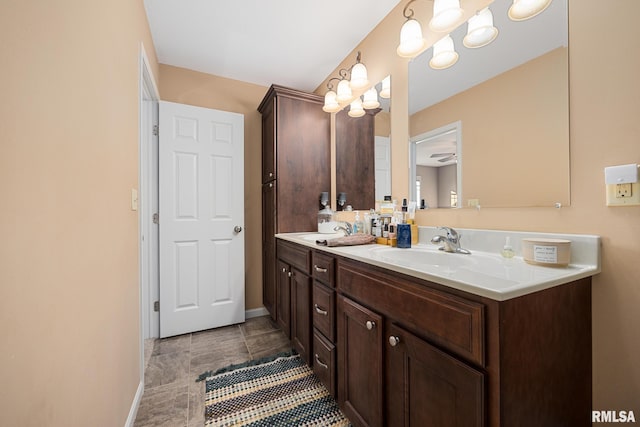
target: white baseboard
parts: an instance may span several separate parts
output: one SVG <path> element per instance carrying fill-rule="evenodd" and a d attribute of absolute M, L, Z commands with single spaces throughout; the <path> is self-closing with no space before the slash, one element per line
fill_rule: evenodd
<path fill-rule="evenodd" d="M 245 317 L 246 319 L 258 317 L 262 316 L 267 315 L 269 314 L 266 308 L 265 307 L 261 307 L 259 308 L 246 310 L 245 313 Z"/>
<path fill-rule="evenodd" d="M 133 427 L 143 394 L 144 390 L 144 382 L 140 381 L 135 395 L 130 410 L 129 414 L 125 423 L 125 427 Z"/>

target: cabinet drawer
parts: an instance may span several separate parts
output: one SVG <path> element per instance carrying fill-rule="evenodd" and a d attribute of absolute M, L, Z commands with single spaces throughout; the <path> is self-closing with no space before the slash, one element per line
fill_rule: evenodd
<path fill-rule="evenodd" d="M 335 260 L 333 257 L 314 251 L 312 257 L 312 274 L 315 279 L 331 287 L 335 287 Z"/>
<path fill-rule="evenodd" d="M 293 244 L 291 244 L 278 240 L 277 245 L 277 257 L 285 262 L 307 274 L 309 274 L 309 268 L 311 256 L 311 251 L 305 247 Z"/>
<path fill-rule="evenodd" d="M 351 263 L 340 263 L 337 273 L 337 285 L 339 290 L 358 301 L 395 320 L 417 334 L 424 337 L 466 359 L 484 367 L 484 305 L 412 282 L 408 280 L 377 272 L 373 273 Z"/>
<path fill-rule="evenodd" d="M 313 289 L 312 308 L 313 326 L 319 330 L 326 337 L 331 341 L 335 343 L 335 293 L 334 291 L 315 281 L 314 280 Z"/>
<path fill-rule="evenodd" d="M 318 331 L 314 331 L 314 340 L 313 347 L 314 351 L 313 364 L 313 370 L 316 375 L 329 391 L 334 398 L 336 397 L 336 386 L 335 363 L 336 354 L 335 353 L 335 346 L 324 338 Z"/>

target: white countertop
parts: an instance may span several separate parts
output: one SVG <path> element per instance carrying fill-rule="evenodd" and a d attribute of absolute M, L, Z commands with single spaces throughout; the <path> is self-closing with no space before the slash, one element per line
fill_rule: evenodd
<path fill-rule="evenodd" d="M 387 269 L 498 301 L 506 300 L 574 281 L 600 273 L 600 240 L 598 236 L 570 234 L 560 234 L 464 229 L 456 229 L 463 236 L 460 241 L 462 247 L 471 250 L 471 255 L 448 253 L 438 250 L 437 246 L 430 243 L 431 236 L 440 233 L 435 227 L 420 227 L 419 234 L 421 243 L 409 249 L 403 249 L 374 244 L 357 246 L 327 247 L 316 244 L 316 238 L 322 235 L 308 232 L 275 234 L 277 238 Z M 537 238 L 555 238 L 571 240 L 571 263 L 565 267 L 551 267 L 527 264 L 521 257 L 520 244 L 522 238 Z M 500 252 L 508 235 L 517 256 L 510 259 L 501 257 Z"/>

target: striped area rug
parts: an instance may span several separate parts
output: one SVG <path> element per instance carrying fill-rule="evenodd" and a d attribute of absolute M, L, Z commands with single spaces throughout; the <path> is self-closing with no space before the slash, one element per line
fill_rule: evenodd
<path fill-rule="evenodd" d="M 283 426 L 351 426 L 349 421 L 340 410 L 335 401 L 298 354 L 285 354 L 262 360 L 259 364 L 230 366 L 219 371 L 214 375 L 206 378 L 205 413 L 205 426 L 262 426 L 266 427 Z"/>

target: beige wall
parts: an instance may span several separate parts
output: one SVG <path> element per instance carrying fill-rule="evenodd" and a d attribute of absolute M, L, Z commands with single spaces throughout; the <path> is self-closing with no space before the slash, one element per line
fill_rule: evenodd
<path fill-rule="evenodd" d="M 138 86 L 140 42 L 144 44 L 156 76 L 158 71 L 142 1 L 121 0 L 104 2 L 63 0 L 54 2 L 3 1 L 0 16 L 0 55 L 3 59 L 0 71 L 0 142 L 3 150 L 0 156 L 0 338 L 0 425 L 7 426 L 124 426 L 140 380 L 138 246 L 138 214 L 130 209 L 130 190 L 138 187 Z"/>
<path fill-rule="evenodd" d="M 257 108 L 269 88 L 167 65 L 160 65 L 160 89 L 162 100 L 239 113 L 244 115 L 245 155 L 245 296 L 246 309 L 261 308 L 262 303 L 261 200 L 261 116 Z"/>
<path fill-rule="evenodd" d="M 640 365 L 637 360 L 640 353 L 640 335 L 637 328 L 640 323 L 640 271 L 637 266 L 640 250 L 640 207 L 606 207 L 603 167 L 640 161 L 640 83 L 640 59 L 639 50 L 640 30 L 635 21 L 640 14 L 640 2 L 633 0 L 617 0 L 614 7 L 605 7 L 599 0 L 569 0 L 570 26 L 570 160 L 571 206 L 560 209 L 548 208 L 515 208 L 432 210 L 417 213 L 419 225 L 448 225 L 457 227 L 597 234 L 602 236 L 602 273 L 593 278 L 593 391 L 594 409 L 633 410 L 640 414 Z M 388 26 L 385 19 L 376 30 L 374 38 L 367 38 L 355 50 L 362 50 L 363 62 L 373 70 L 385 69 L 402 70 L 401 60 L 384 40 L 389 39 L 397 44 L 400 25 Z M 395 198 L 403 198 L 407 191 L 406 157 L 406 113 L 404 125 L 395 106 L 406 101 L 406 92 L 392 91 L 392 120 L 393 190 Z M 392 72 L 392 82 L 400 86 L 406 79 L 406 73 Z M 392 13 L 390 20 L 398 21 L 403 5 L 399 5 Z M 353 61 L 350 56 L 341 67 Z M 324 93 L 323 84 L 316 92 Z"/>

